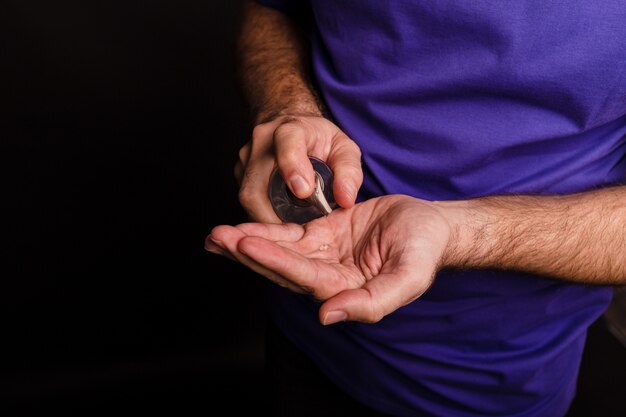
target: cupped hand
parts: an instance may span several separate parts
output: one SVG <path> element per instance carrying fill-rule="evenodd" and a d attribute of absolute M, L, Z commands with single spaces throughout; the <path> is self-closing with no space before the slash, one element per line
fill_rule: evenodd
<path fill-rule="evenodd" d="M 297 197 L 304 199 L 310 196 L 314 190 L 315 180 L 314 172 L 308 156 L 313 156 L 325 161 L 334 172 L 333 191 L 335 199 L 340 207 L 349 208 L 353 206 L 363 178 L 361 167 L 361 155 L 358 146 L 338 127 L 326 118 L 315 116 L 281 116 L 275 120 L 255 126 L 251 140 L 240 149 L 238 161 L 235 166 L 235 176 L 240 186 L 239 201 L 253 222 L 280 223 L 280 220 L 273 210 L 268 195 L 269 178 L 274 169 L 278 168 L 286 183 Z"/>
<path fill-rule="evenodd" d="M 349 209 L 337 209 L 327 216 L 312 221 L 304 225 L 284 224 L 245 223 L 235 226 L 220 225 L 214 228 L 206 239 L 205 248 L 209 251 L 223 255 L 240 262 L 274 282 L 295 292 L 310 294 L 322 303 L 319 312 L 319 319 L 325 325 L 347 320 L 375 323 L 388 314 L 418 298 L 429 288 L 445 254 L 453 229 L 438 207 L 432 203 L 403 195 L 390 195 L 369 200 L 355 205 Z"/>

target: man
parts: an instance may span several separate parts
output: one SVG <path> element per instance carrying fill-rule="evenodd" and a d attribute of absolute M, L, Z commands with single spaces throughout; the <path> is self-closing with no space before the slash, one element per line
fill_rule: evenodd
<path fill-rule="evenodd" d="M 254 223 L 214 227 L 206 241 L 206 249 L 239 261 L 279 285 L 271 286 L 270 317 L 274 326 L 315 364 L 334 386 L 371 410 L 395 416 L 565 416 L 574 395 L 578 368 L 588 326 L 603 312 L 611 298 L 612 285 L 626 283 L 626 189 L 623 185 L 626 169 L 626 6 L 613 2 L 591 7 L 587 2 L 417 1 L 338 0 L 332 1 L 264 0 L 246 5 L 240 45 L 242 81 L 256 123 L 250 142 L 242 148 L 235 173 L 240 182 L 240 200 Z M 267 189 L 270 172 L 277 166 L 296 197 L 305 198 L 313 192 L 314 176 L 307 154 L 325 160 L 336 174 L 332 189 L 340 208 L 305 225 L 281 224 L 270 206 Z M 316 390 L 308 400 L 317 401 Z"/>

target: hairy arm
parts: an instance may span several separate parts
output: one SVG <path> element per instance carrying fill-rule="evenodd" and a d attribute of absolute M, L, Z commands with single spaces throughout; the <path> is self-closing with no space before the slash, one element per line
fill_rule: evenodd
<path fill-rule="evenodd" d="M 252 220 L 267 223 L 281 222 L 273 211 L 268 195 L 269 179 L 275 167 L 279 170 L 289 188 L 298 197 L 304 199 L 311 195 L 315 186 L 315 174 L 308 157 L 313 156 L 324 160 L 334 172 L 333 189 L 335 199 L 340 206 L 346 208 L 353 206 L 362 180 L 359 147 L 339 127 L 325 117 L 325 112 L 311 81 L 309 41 L 305 33 L 294 20 L 285 14 L 252 1 L 247 1 L 244 6 L 244 14 L 237 45 L 238 71 L 241 86 L 249 108 L 254 126 L 250 140 L 240 150 L 234 172 L 239 184 L 239 201 Z"/>
<path fill-rule="evenodd" d="M 485 197 L 466 201 L 435 202 L 450 223 L 454 234 L 440 263 L 442 267 L 457 268 L 488 268 L 518 270 L 578 282 L 594 284 L 626 284 L 626 186 L 617 186 L 577 194 L 558 196 L 532 196 L 518 195 Z M 280 12 L 248 0 L 246 4 L 244 22 L 238 44 L 241 82 L 257 125 L 285 116 L 300 115 L 320 117 L 324 111 L 309 78 L 308 38 L 290 18 Z M 275 134 L 274 145 L 283 148 L 282 155 L 293 155 L 292 139 L 281 142 L 281 135 Z M 302 162 L 291 161 L 291 166 L 304 166 Z M 337 164 L 338 170 L 347 164 Z M 360 185 L 360 179 L 352 181 Z"/>
<path fill-rule="evenodd" d="M 560 196 L 493 196 L 467 201 L 435 203 L 441 208 L 452 225 L 453 236 L 441 262 L 444 267 L 461 268 L 490 268 L 519 270 L 571 281 L 590 284 L 626 284 L 626 186 L 616 186 L 586 192 Z"/>
<path fill-rule="evenodd" d="M 245 97 L 249 105 L 255 125 L 271 121 L 282 115 L 301 115 L 322 116 L 321 104 L 312 86 L 309 74 L 309 49 L 307 36 L 295 22 L 283 13 L 250 0 L 245 2 L 243 21 L 237 45 L 237 52 L 239 76 Z"/>
<path fill-rule="evenodd" d="M 234 258 L 279 284 L 298 292 L 308 293 L 323 302 L 319 311 L 320 322 L 326 325 L 345 320 L 374 322 L 421 296 L 430 286 L 438 270 L 450 268 L 515 270 L 582 284 L 626 285 L 626 186 L 616 187 L 560 196 L 492 196 L 467 200 L 432 202 L 404 195 L 395 194 L 369 199 L 346 210 L 336 210 L 324 218 L 314 220 L 303 226 L 292 224 L 272 225 L 257 223 L 246 223 L 236 226 L 219 226 L 213 229 L 206 243 L 207 250 Z"/>

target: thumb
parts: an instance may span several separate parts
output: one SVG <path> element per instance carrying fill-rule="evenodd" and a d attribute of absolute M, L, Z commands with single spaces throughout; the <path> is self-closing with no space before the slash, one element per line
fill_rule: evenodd
<path fill-rule="evenodd" d="M 425 276 L 419 273 L 408 274 L 389 273 L 376 276 L 360 288 L 343 291 L 324 302 L 319 311 L 319 320 L 324 325 L 328 325 L 343 321 L 356 321 L 368 323 L 375 323 L 399 308 L 415 300 L 428 289 L 432 282 L 432 276 Z"/>

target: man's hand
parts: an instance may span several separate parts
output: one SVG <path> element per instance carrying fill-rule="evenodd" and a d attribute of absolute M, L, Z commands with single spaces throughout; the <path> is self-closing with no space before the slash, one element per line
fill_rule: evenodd
<path fill-rule="evenodd" d="M 445 257 L 452 230 L 447 220 L 433 203 L 401 195 L 392 195 L 369 200 L 347 209 L 337 209 L 327 216 L 312 221 L 304 225 L 247 223 L 236 226 L 216 226 L 206 240 L 205 247 L 208 251 L 223 255 L 240 262 L 276 283 L 298 293 L 308 293 L 322 302 L 318 318 L 325 325 L 347 320 L 366 322 L 377 322 L 385 316 L 422 295 L 429 287 L 438 268 Z"/>
<path fill-rule="evenodd" d="M 427 290 L 436 272 L 443 268 L 498 269 L 516 270 L 567 281 L 595 285 L 626 285 L 626 186 L 615 186 L 563 196 L 493 196 L 469 200 L 430 202 L 402 195 L 383 196 L 357 204 L 349 209 L 337 209 L 328 215 L 303 225 L 246 223 L 236 226 L 216 226 L 205 240 L 205 249 L 240 262 L 273 281 L 294 291 L 307 293 L 323 302 L 319 313 L 323 325 L 345 320 L 376 322 L 386 315 L 417 298 Z"/>
<path fill-rule="evenodd" d="M 307 156 L 313 156 L 325 161 L 334 172 L 333 190 L 336 201 L 340 207 L 348 208 L 353 206 L 362 181 L 360 151 L 357 145 L 334 124 L 324 117 L 323 104 L 311 81 L 310 44 L 307 34 L 287 15 L 253 1 L 245 1 L 242 25 L 237 44 L 238 70 L 243 92 L 250 108 L 254 128 L 250 142 L 241 148 L 234 173 L 240 185 L 239 200 L 252 221 L 270 223 L 280 223 L 278 216 L 274 213 L 268 197 L 269 180 L 273 169 L 278 168 L 292 192 L 301 199 L 309 197 L 315 189 L 314 171 Z"/>
<path fill-rule="evenodd" d="M 362 181 L 361 156 L 358 146 L 330 121 L 320 116 L 282 116 L 274 120 L 259 125 L 254 129 L 251 141 L 241 148 L 238 161 L 235 167 L 235 175 L 240 185 L 239 196 L 240 202 L 253 221 L 268 223 L 281 223 L 272 208 L 268 195 L 269 178 L 274 169 L 278 168 L 290 189 L 298 197 L 303 199 L 308 197 L 313 193 L 315 182 L 314 171 L 307 156 L 314 156 L 325 161 L 334 172 L 333 192 L 336 201 L 342 208 L 349 208 L 353 206 Z"/>

